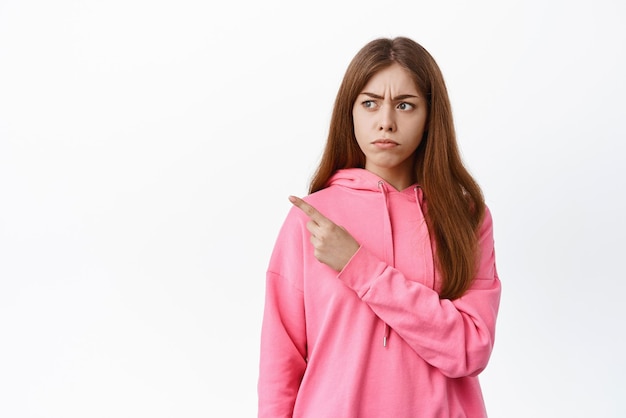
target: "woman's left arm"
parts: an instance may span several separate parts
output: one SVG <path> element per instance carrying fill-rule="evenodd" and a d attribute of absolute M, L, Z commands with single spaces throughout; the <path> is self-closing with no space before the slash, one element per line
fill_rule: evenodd
<path fill-rule="evenodd" d="M 455 378 L 479 374 L 486 366 L 494 344 L 496 320 L 500 301 L 501 287 L 496 268 L 491 213 L 487 210 L 479 232 L 480 257 L 476 274 L 471 286 L 462 297 L 454 300 L 441 299 L 435 290 L 420 283 L 406 279 L 402 273 L 378 259 L 362 246 L 344 267 L 338 277 L 355 292 L 384 321 L 399 335 L 427 362 L 438 369 L 446 376 Z"/>
<path fill-rule="evenodd" d="M 339 272 L 338 277 L 348 286 L 423 359 L 445 375 L 454 378 L 479 374 L 486 366 L 494 345 L 496 319 L 500 301 L 501 287 L 496 268 L 491 214 L 487 208 L 479 233 L 480 257 L 476 276 L 471 286 L 463 296 L 455 300 L 441 299 L 436 291 L 420 283 L 409 280 L 399 271 L 379 259 L 357 243 L 344 229 L 334 224 L 310 205 L 298 198 L 291 198 L 292 203 L 306 213 L 311 219 L 308 225 L 317 258 Z"/>

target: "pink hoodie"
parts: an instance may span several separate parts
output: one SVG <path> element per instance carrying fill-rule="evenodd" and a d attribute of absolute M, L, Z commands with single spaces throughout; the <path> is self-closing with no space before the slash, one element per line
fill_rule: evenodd
<path fill-rule="evenodd" d="M 267 272 L 265 311 L 262 328 L 259 384 L 259 417 L 371 418 L 485 417 L 486 413 L 477 375 L 486 367 L 494 344 L 495 325 L 501 290 L 495 264 L 491 214 L 487 211 L 479 232 L 480 256 L 476 278 L 464 296 L 453 301 L 439 299 L 440 277 L 434 266 L 432 247 L 422 210 L 426 202 L 418 185 L 399 192 L 371 172 L 361 169 L 347 169 L 336 172 L 329 187 L 311 195 L 305 199 L 327 217 L 350 232 L 362 246 L 339 274 L 315 259 L 306 228 L 307 216 L 296 207 L 291 210 L 281 229 Z"/>

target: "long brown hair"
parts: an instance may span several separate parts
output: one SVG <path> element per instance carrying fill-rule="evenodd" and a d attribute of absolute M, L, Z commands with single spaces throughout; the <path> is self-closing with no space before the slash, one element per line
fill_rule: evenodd
<path fill-rule="evenodd" d="M 464 166 L 458 149 L 449 98 L 442 74 L 433 57 L 420 45 L 404 36 L 391 39 L 383 38 L 371 41 L 360 50 L 349 64 L 336 98 L 330 124 L 327 142 L 319 165 L 312 179 L 309 192 L 313 193 L 326 187 L 331 176 L 338 170 L 344 168 L 365 168 L 365 156 L 358 146 L 354 132 L 352 111 L 355 100 L 371 77 L 377 72 L 395 62 L 410 72 L 416 85 L 428 100 L 428 116 L 426 132 L 415 154 L 414 175 L 423 190 L 426 204 L 425 216 L 436 252 L 436 263 L 443 280 L 439 298 L 454 299 L 462 296 L 471 284 L 475 273 L 478 247 L 477 229 L 484 215 L 485 205 L 481 189 Z"/>

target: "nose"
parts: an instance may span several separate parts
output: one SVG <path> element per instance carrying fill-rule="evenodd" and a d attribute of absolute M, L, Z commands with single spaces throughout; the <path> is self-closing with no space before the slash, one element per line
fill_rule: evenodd
<path fill-rule="evenodd" d="M 379 127 L 378 126 L 379 131 L 388 132 L 393 132 L 396 128 L 394 111 L 393 106 L 386 105 L 382 108 L 380 112 Z"/>

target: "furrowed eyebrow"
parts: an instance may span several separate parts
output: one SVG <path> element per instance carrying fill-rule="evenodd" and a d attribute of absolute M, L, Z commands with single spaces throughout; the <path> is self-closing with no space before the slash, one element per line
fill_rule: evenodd
<path fill-rule="evenodd" d="M 415 99 L 419 98 L 419 96 L 408 94 L 402 94 L 404 95 L 399 95 L 394 98 L 393 97 L 393 101 L 397 101 L 414 98 Z M 362 92 L 361 94 L 365 95 L 372 98 L 381 100 L 385 98 L 384 97 L 373 93 L 367 92 Z"/>

